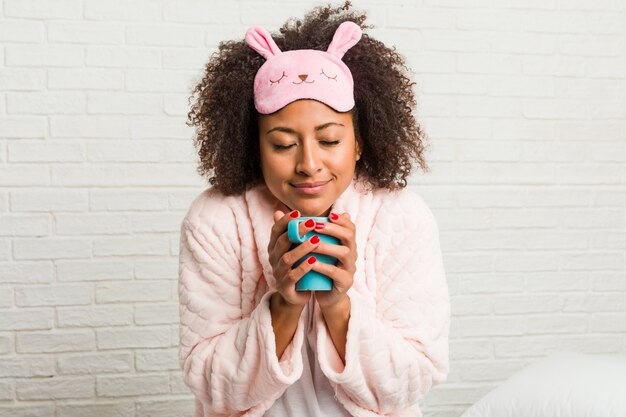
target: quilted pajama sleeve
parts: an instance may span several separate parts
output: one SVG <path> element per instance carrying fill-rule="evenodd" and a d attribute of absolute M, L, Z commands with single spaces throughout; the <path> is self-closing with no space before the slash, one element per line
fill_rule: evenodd
<path fill-rule="evenodd" d="M 366 415 L 416 415 L 408 410 L 418 406 L 419 401 L 435 384 L 445 381 L 449 370 L 448 345 L 450 309 L 448 288 L 444 271 L 436 221 L 430 210 L 417 194 L 406 190 L 393 199 L 384 202 L 378 212 L 365 249 L 365 265 L 369 295 L 350 289 L 351 311 L 347 335 L 345 365 L 338 355 L 319 311 L 317 322 L 318 359 L 322 370 L 334 386 L 339 400 L 347 398 L 351 401 L 342 401 L 350 411 Z M 350 410 L 356 403 L 357 409 Z"/>
<path fill-rule="evenodd" d="M 242 304 L 246 295 L 242 290 L 242 258 L 241 242 L 233 211 L 219 201 L 208 200 L 204 201 L 196 200 L 181 225 L 179 268 L 180 331 L 180 359 L 185 381 L 208 415 L 238 415 L 255 408 L 264 409 L 283 393 L 285 389 L 299 378 L 302 372 L 301 348 L 303 341 L 303 323 L 299 322 L 296 334 L 279 362 L 276 356 L 275 341 L 269 308 L 269 298 L 273 292 L 266 293 L 250 313 L 243 315 Z"/>

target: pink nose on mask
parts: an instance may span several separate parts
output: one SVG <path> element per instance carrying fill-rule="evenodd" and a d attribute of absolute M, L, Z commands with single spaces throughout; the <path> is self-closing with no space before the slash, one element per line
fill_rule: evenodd
<path fill-rule="evenodd" d="M 262 114 L 273 113 L 291 102 L 301 99 L 315 99 L 343 113 L 354 108 L 353 79 L 350 70 L 341 59 L 348 50 L 360 40 L 362 33 L 361 29 L 355 22 L 347 21 L 339 25 L 326 51 L 308 49 L 281 51 L 269 33 L 261 26 L 252 26 L 246 33 L 245 40 L 248 45 L 267 60 L 258 70 L 254 80 L 254 101 L 256 110 Z"/>

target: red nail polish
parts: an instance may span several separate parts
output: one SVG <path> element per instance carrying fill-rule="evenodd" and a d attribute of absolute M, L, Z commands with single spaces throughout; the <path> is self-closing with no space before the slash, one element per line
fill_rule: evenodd
<path fill-rule="evenodd" d="M 311 243 L 316 244 L 320 242 L 320 238 L 316 235 L 314 236 L 310 239 L 310 241 Z"/>
<path fill-rule="evenodd" d="M 309 219 L 304 223 L 306 227 L 313 227 L 315 225 L 315 221 L 313 219 Z"/>
<path fill-rule="evenodd" d="M 296 218 L 300 215 L 299 214 L 298 210 L 294 210 L 294 211 L 290 213 L 290 217 L 292 218 Z"/>
<path fill-rule="evenodd" d="M 332 220 L 336 220 L 340 217 L 337 214 L 333 213 L 332 214 L 331 212 L 330 217 Z"/>
<path fill-rule="evenodd" d="M 316 262 L 316 258 L 314 257 L 309 258 L 307 261 L 309 264 L 312 264 Z"/>
<path fill-rule="evenodd" d="M 316 223 L 315 229 L 318 230 L 324 229 L 325 225 L 324 223 Z"/>

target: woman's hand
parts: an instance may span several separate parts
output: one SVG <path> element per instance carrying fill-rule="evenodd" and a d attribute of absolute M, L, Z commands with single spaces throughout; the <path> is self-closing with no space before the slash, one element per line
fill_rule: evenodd
<path fill-rule="evenodd" d="M 269 261 L 272 267 L 276 285 L 276 289 L 286 304 L 292 306 L 302 306 L 310 300 L 311 291 L 296 291 L 295 285 L 305 273 L 311 270 L 314 265 L 321 262 L 316 262 L 312 265 L 307 261 L 312 260 L 313 256 L 309 257 L 296 268 L 291 269 L 294 264 L 302 257 L 316 249 L 320 245 L 318 237 L 318 243 L 312 243 L 310 239 L 291 250 L 291 243 L 287 234 L 287 228 L 289 221 L 300 217 L 300 213 L 296 211 L 286 214 L 277 209 L 274 213 L 274 224 L 272 228 L 270 240 L 268 245 Z M 315 229 L 315 221 L 299 223 L 299 232 L 302 236 Z"/>
<path fill-rule="evenodd" d="M 329 310 L 345 306 L 348 301 L 346 293 L 352 287 L 356 268 L 357 251 L 356 242 L 356 226 L 352 223 L 349 213 L 343 213 L 335 218 L 331 212 L 329 223 L 320 223 L 325 227 L 316 229 L 317 233 L 330 235 L 340 240 L 340 244 L 320 243 L 315 250 L 316 253 L 324 254 L 332 256 L 338 259 L 337 267 L 326 263 L 317 262 L 312 265 L 312 269 L 329 277 L 333 280 L 333 289 L 330 291 L 315 291 L 315 298 L 322 311 Z"/>
<path fill-rule="evenodd" d="M 352 287 L 356 270 L 357 249 L 356 244 L 356 229 L 347 212 L 340 215 L 330 212 L 330 222 L 322 224 L 324 228 L 317 228 L 316 232 L 329 235 L 339 239 L 339 244 L 321 243 L 314 252 L 333 256 L 339 260 L 336 266 L 320 262 L 316 262 L 313 266 L 314 270 L 330 277 L 333 281 L 333 289 L 329 291 L 315 291 L 315 297 L 338 355 L 345 366 L 345 349 L 347 341 L 348 324 L 350 318 L 351 304 L 347 294 L 348 289 Z"/>
<path fill-rule="evenodd" d="M 311 270 L 312 265 L 307 261 L 315 258 L 310 256 L 296 268 L 292 269 L 293 265 L 302 257 L 320 245 L 312 243 L 310 239 L 291 250 L 291 243 L 288 238 L 287 229 L 289 221 L 299 217 L 300 213 L 296 211 L 286 214 L 280 209 L 274 212 L 274 224 L 271 231 L 270 241 L 268 245 L 269 261 L 272 267 L 276 285 L 277 292 L 270 297 L 270 310 L 275 339 L 277 358 L 280 360 L 285 350 L 293 338 L 297 327 L 299 318 L 304 307 L 309 301 L 311 297 L 310 291 L 296 291 L 295 286 L 298 280 L 307 272 Z M 299 223 L 299 234 L 304 235 L 310 232 L 315 226 L 315 222 L 311 220 L 309 223 L 303 222 Z"/>

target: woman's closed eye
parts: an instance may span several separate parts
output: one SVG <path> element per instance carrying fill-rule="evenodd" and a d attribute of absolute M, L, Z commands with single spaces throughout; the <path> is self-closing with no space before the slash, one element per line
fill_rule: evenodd
<path fill-rule="evenodd" d="M 285 150 L 290 148 L 294 146 L 296 146 L 296 144 L 283 145 L 275 144 L 274 143 L 273 148 L 276 150 Z M 322 140 L 319 142 L 326 146 L 334 146 L 339 144 L 341 140 L 328 141 L 330 140 Z"/>
<path fill-rule="evenodd" d="M 282 145 L 274 144 L 273 147 L 276 150 L 284 150 L 289 148 L 296 145 L 293 144 L 289 145 Z"/>

